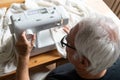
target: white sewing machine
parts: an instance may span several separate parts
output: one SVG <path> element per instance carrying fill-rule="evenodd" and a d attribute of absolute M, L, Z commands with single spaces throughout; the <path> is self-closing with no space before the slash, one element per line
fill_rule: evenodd
<path fill-rule="evenodd" d="M 13 34 L 15 39 L 17 40 L 19 36 L 22 33 L 20 32 L 26 31 L 27 34 L 26 34 L 28 38 L 30 38 L 30 34 L 31 35 L 34 33 L 38 34 L 36 36 L 36 40 L 35 45 L 32 51 L 31 56 L 42 53 L 48 51 L 55 49 L 56 47 L 51 35 L 50 28 L 59 27 L 63 26 L 67 24 L 68 24 L 68 22 L 69 18 L 67 13 L 65 9 L 61 6 L 55 6 L 57 7 L 39 8 L 41 9 L 32 10 L 28 10 L 21 13 L 16 14 L 11 16 L 11 22 L 12 24 L 10 26 L 10 30 L 12 34 Z"/>

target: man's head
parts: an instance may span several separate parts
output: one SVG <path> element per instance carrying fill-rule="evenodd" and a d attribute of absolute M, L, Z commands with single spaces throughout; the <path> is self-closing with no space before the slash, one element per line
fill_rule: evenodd
<path fill-rule="evenodd" d="M 92 17 L 86 18 L 81 21 L 73 28 L 71 30 L 66 39 L 68 44 L 69 45 L 75 48 L 76 49 L 69 48 L 71 47 L 66 47 L 67 55 L 68 58 L 71 63 L 74 64 L 77 69 L 80 69 L 85 70 L 91 73 L 92 74 L 96 74 L 108 68 L 113 65 L 113 64 L 118 58 L 120 54 L 119 45 L 119 35 L 118 28 L 111 19 L 98 15 L 94 16 L 96 17 Z"/>

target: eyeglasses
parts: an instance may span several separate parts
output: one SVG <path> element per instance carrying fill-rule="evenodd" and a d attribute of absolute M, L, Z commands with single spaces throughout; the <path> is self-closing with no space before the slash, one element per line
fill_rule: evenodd
<path fill-rule="evenodd" d="M 76 50 L 76 49 L 68 44 L 66 39 L 67 35 L 65 35 L 61 40 L 60 42 L 62 47 L 65 47 L 66 46 L 72 49 Z"/>

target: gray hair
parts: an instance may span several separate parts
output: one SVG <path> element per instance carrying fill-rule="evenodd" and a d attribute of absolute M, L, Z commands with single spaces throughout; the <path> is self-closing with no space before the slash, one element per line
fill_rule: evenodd
<path fill-rule="evenodd" d="M 90 73 L 95 75 L 96 74 L 102 71 L 103 70 L 108 68 L 113 65 L 113 64 L 118 58 L 120 54 L 119 43 L 119 35 L 118 26 L 116 26 L 114 22 L 111 19 L 104 16 L 104 17 L 100 15 L 96 15 L 96 16 L 83 19 L 82 21 L 78 23 L 79 27 L 79 29 L 75 37 L 75 45 L 77 52 L 79 56 L 79 57 L 83 56 L 87 58 L 89 60 L 90 64 L 90 65 L 87 69 Z"/>

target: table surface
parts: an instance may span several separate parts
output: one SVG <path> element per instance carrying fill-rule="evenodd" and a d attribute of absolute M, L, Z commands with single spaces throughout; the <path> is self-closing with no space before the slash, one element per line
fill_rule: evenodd
<path fill-rule="evenodd" d="M 87 5 L 88 6 L 94 10 L 95 11 L 103 15 L 113 18 L 113 20 L 119 27 L 120 25 L 120 20 L 113 12 L 105 3 L 103 0 L 85 0 L 85 1 Z"/>
<path fill-rule="evenodd" d="M 50 64 L 58 62 L 56 61 L 64 60 L 59 54 L 57 50 L 53 50 L 48 52 L 47 52 L 34 56 L 33 56 L 30 58 L 29 67 L 30 68 L 40 65 L 41 65 L 41 66 L 45 64 Z M 1 80 L 1 78 L 7 76 L 11 75 L 15 73 L 15 71 L 14 71 L 12 72 L 11 72 L 2 76 L 0 76 L 0 79 Z"/>
<path fill-rule="evenodd" d="M 0 0 L 0 8 L 3 7 L 8 7 L 13 3 L 20 3 L 26 1 L 24 0 Z"/>
<path fill-rule="evenodd" d="M 50 51 L 39 55 L 35 56 L 30 59 L 30 63 L 29 66 L 30 68 L 35 66 L 40 65 L 51 62 L 56 60 L 61 59 L 61 57 L 58 53 L 57 50 L 52 50 L 54 51 Z M 111 14 L 115 19 L 116 20 L 120 21 L 119 20 L 115 15 L 103 1 L 104 0 L 86 0 L 86 4 L 92 8 L 96 11 L 104 15 L 106 15 Z M 0 7 L 3 7 L 10 6 L 11 3 L 18 2 L 24 2 L 24 0 L 0 0 Z M 117 23 L 120 25 L 119 22 Z"/>

